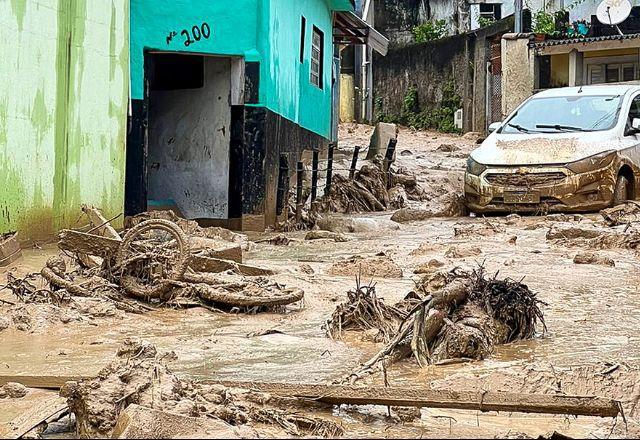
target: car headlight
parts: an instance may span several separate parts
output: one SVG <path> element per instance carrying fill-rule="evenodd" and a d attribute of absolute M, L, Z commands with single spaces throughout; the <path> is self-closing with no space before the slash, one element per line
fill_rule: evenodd
<path fill-rule="evenodd" d="M 469 157 L 467 161 L 467 167 L 466 172 L 472 175 L 478 176 L 484 172 L 487 168 L 486 166 L 475 161 L 470 157 Z"/>
<path fill-rule="evenodd" d="M 600 169 L 604 168 L 611 164 L 616 156 L 616 151 L 609 151 L 604 153 L 603 153 L 592 156 L 567 164 L 567 168 L 573 172 L 577 174 L 583 173 Z"/>

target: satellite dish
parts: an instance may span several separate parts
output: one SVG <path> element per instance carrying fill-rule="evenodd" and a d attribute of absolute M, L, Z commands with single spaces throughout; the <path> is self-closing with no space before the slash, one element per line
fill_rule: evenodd
<path fill-rule="evenodd" d="M 602 24 L 614 26 L 623 22 L 630 15 L 632 8 L 631 2 L 628 0 L 603 0 L 597 8 L 596 14 L 598 19 Z"/>

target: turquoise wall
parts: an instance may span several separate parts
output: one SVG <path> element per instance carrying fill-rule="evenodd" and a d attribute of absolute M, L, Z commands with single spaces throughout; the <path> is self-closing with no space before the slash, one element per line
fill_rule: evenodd
<path fill-rule="evenodd" d="M 243 56 L 249 61 L 261 61 L 256 51 L 257 31 L 264 3 L 269 0 L 185 0 L 162 1 L 154 0 L 131 0 L 131 89 L 132 99 L 142 99 L 144 90 L 144 49 L 167 51 L 187 52 L 239 56 Z M 186 37 L 181 34 L 183 30 L 191 31 L 194 26 L 201 26 L 205 21 L 209 24 L 211 31 L 210 37 L 185 46 Z M 175 31 L 176 35 L 167 43 L 167 38 Z"/>
<path fill-rule="evenodd" d="M 144 49 L 212 54 L 218 55 L 241 56 L 250 61 L 260 62 L 260 77 L 259 103 L 251 105 L 264 106 L 299 125 L 329 139 L 331 131 L 332 10 L 352 10 L 350 0 L 176 0 L 172 2 L 158 2 L 154 0 L 131 0 L 131 87 L 133 99 L 143 99 Z M 310 83 L 311 40 L 313 25 L 323 31 L 325 36 L 323 90 Z M 194 25 L 199 26 L 206 21 L 211 29 L 211 37 L 185 46 L 181 30 L 190 30 Z M 302 15 L 307 19 L 304 63 L 299 63 L 300 25 Z M 176 35 L 168 42 L 167 37 L 175 31 Z"/>

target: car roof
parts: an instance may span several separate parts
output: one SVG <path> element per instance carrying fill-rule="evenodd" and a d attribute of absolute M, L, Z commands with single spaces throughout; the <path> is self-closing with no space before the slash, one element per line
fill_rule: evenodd
<path fill-rule="evenodd" d="M 640 91 L 640 82 L 631 82 L 633 83 L 615 84 L 602 84 L 577 87 L 568 87 L 556 88 L 545 90 L 533 96 L 537 98 L 552 97 L 562 97 L 582 95 L 589 96 L 600 96 L 623 95 L 629 92 Z"/>

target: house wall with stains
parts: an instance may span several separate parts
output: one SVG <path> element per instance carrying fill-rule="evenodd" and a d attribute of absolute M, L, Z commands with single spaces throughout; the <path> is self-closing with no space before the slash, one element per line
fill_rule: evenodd
<path fill-rule="evenodd" d="M 131 79 L 132 99 L 143 99 L 144 89 L 144 51 L 182 52 L 242 57 L 248 62 L 257 62 L 260 66 L 258 101 L 249 104 L 256 107 L 265 107 L 300 126 L 326 138 L 331 136 L 331 112 L 332 10 L 353 10 L 349 0 L 217 0 L 175 0 L 171 2 L 158 2 L 154 0 L 131 0 Z M 314 25 L 324 33 L 324 58 L 323 89 L 310 84 L 311 41 Z M 301 16 L 306 18 L 304 57 L 300 63 Z M 210 32 L 205 39 L 201 28 L 206 25 Z"/>
<path fill-rule="evenodd" d="M 78 225 L 81 203 L 97 205 L 109 218 L 122 212 L 124 203 L 125 147 L 129 81 L 129 0 L 3 0 L 0 4 L 0 100 L 0 233 L 18 229 L 23 239 L 47 237 L 60 228 Z"/>

